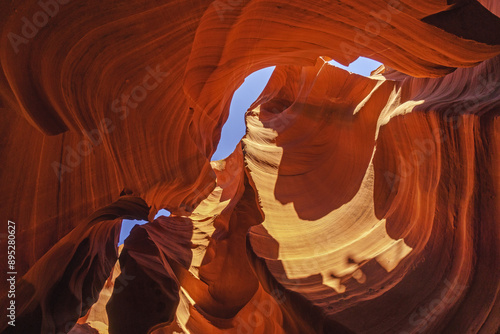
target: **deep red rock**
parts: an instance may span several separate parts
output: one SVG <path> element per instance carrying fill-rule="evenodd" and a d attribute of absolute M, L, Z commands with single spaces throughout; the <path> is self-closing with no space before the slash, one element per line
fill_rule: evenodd
<path fill-rule="evenodd" d="M 500 120 L 500 5 L 493 0 L 250 1 L 72 1 L 67 3 L 20 1 L 0 3 L 0 74 L 1 182 L 0 218 L 16 222 L 17 320 L 15 329 L 0 319 L 2 333 L 155 333 L 495 333 L 500 325 L 500 228 Z M 267 86 L 246 114 L 247 133 L 232 155 L 223 161 L 210 162 L 228 113 L 232 95 L 250 73 L 268 66 L 277 66 Z M 332 66 L 324 61 L 331 58 L 347 65 L 361 55 L 385 63 L 367 79 Z M 150 220 L 148 224 L 135 228 L 123 247 L 117 268 L 119 227 L 122 218 Z M 153 218 L 161 207 L 173 212 L 171 217 Z M 2 308 L 7 306 L 7 286 L 1 285 Z"/>

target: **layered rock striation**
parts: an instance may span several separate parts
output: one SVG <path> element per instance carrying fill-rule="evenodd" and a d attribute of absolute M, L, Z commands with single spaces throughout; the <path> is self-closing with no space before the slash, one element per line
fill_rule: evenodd
<path fill-rule="evenodd" d="M 500 326 L 500 232 L 499 228 L 500 206 L 500 6 L 495 0 L 247 1 L 83 1 L 45 1 L 17 1 L 0 3 L 2 34 L 0 51 L 1 173 L 1 217 L 16 222 L 16 327 L 9 326 L 5 317 L 0 320 L 2 333 L 451 333 L 495 333 Z M 226 160 L 210 162 L 228 113 L 232 95 L 250 73 L 268 66 L 277 66 L 267 86 L 246 114 L 247 134 Z M 347 65 L 361 55 L 384 63 L 367 78 L 328 65 L 329 58 Z M 149 223 L 134 228 L 120 253 L 117 244 L 121 220 L 146 219 Z M 173 215 L 152 219 L 160 208 L 167 208 Z M 2 308 L 8 306 L 7 287 L 2 285 Z"/>

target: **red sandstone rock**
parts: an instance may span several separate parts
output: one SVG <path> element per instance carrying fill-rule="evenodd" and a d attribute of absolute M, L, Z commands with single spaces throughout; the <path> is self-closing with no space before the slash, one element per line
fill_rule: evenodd
<path fill-rule="evenodd" d="M 3 333 L 134 333 L 495 333 L 500 325 L 500 243 L 500 134 L 500 7 L 497 1 L 396 0 L 344 1 L 252 1 L 70 2 L 50 7 L 25 0 L 0 4 L 2 28 L 0 55 L 1 196 L 0 217 L 16 222 L 17 327 L 9 327 L 2 316 L 0 327 Z M 247 134 L 231 156 L 222 161 L 210 162 L 228 113 L 231 96 L 249 73 L 271 65 L 278 66 L 264 91 L 246 114 Z M 346 65 L 362 55 L 385 63 L 367 79 L 331 66 L 323 60 L 332 58 Z M 120 255 L 120 271 L 111 271 L 118 257 L 117 238 L 121 218 L 148 219 L 150 223 L 134 228 Z M 173 216 L 152 220 L 159 208 L 168 208 Z M 1 286 L 3 310 L 7 306 L 6 286 Z M 99 298 L 109 289 L 109 302 Z"/>

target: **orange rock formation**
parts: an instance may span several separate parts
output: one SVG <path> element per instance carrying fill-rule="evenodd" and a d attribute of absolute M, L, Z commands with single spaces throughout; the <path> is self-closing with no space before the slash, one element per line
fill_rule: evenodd
<path fill-rule="evenodd" d="M 16 222 L 16 327 L 10 326 L 3 315 L 0 324 L 1 333 L 131 333 L 495 333 L 500 325 L 500 2 L 493 0 L 364 0 L 316 1 L 219 0 L 199 1 L 117 1 L 20 0 L 0 3 L 0 51 L 1 217 Z M 247 133 L 230 158 L 210 163 L 235 90 L 251 72 L 269 66 L 277 66 L 268 84 L 246 115 Z M 366 79 L 325 63 L 330 58 L 347 65 L 361 55 L 384 63 Z M 117 242 L 122 218 L 150 220 L 148 224 L 134 228 L 119 256 Z M 152 220 L 160 208 L 167 208 L 173 215 Z M 2 310 L 8 306 L 7 286 L 2 284 Z M 2 273 L 9 271 L 5 260 L 1 263 Z"/>

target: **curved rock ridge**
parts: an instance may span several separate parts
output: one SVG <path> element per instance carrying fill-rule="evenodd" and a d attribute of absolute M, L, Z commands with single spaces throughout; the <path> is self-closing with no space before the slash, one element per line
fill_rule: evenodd
<path fill-rule="evenodd" d="M 16 282 L 16 326 L 9 326 L 2 332 L 9 333 L 61 332 L 66 333 L 77 323 L 78 318 L 85 316 L 97 300 L 102 289 L 118 257 L 117 247 L 121 218 L 133 218 L 146 219 L 149 210 L 145 202 L 141 198 L 130 196 L 124 196 L 108 206 L 96 211 L 93 215 L 76 225 L 78 226 L 60 240 L 40 259 L 30 269 L 21 279 Z M 7 308 L 10 301 L 3 297 L 1 306 Z"/>
<path fill-rule="evenodd" d="M 4 316 L 0 322 L 1 333 L 398 333 L 494 333 L 500 329 L 500 197 L 500 4 L 494 0 L 246 1 L 113 1 L 19 1 L 0 3 L 2 30 L 0 51 L 1 173 L 1 217 L 16 222 L 16 328 L 8 325 Z M 267 66 L 277 66 L 267 86 L 246 114 L 247 133 L 230 157 L 210 163 L 233 95 L 248 74 Z M 367 78 L 330 66 L 329 58 L 346 65 L 361 55 L 385 63 Z M 150 220 L 134 228 L 120 252 L 117 245 L 122 218 Z M 1 307 L 8 307 L 7 286 L 1 285 Z M 160 208 L 167 208 L 173 215 L 152 219 Z"/>
<path fill-rule="evenodd" d="M 441 79 L 417 79 L 392 71 L 366 78 L 348 73 L 319 61 L 315 67 L 277 67 L 268 86 L 247 116 L 248 133 L 244 139 L 246 163 L 259 194 L 265 217 L 263 224 L 250 229 L 249 239 L 256 261 L 262 269 L 260 278 L 286 295 L 299 293 L 313 305 L 320 307 L 329 318 L 342 323 L 357 333 L 390 332 L 476 332 L 493 333 L 499 325 L 497 297 L 499 287 L 498 250 L 498 196 L 499 183 L 498 134 L 498 116 L 500 101 L 499 57 L 495 57 L 472 69 L 461 69 Z M 480 299 L 486 302 L 483 308 L 468 309 L 464 305 Z M 360 313 L 370 315 L 360 320 Z"/>

